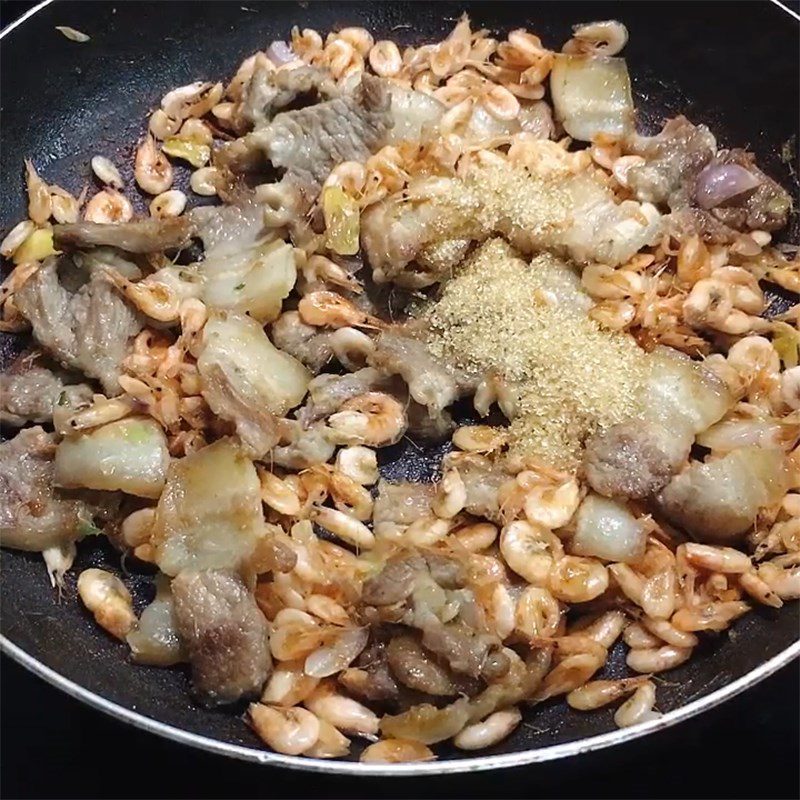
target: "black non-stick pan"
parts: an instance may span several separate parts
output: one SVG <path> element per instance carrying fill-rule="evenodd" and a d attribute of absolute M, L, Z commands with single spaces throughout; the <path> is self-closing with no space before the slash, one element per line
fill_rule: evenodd
<path fill-rule="evenodd" d="M 632 75 L 640 130 L 654 132 L 665 118 L 680 113 L 710 126 L 723 145 L 745 146 L 755 152 L 763 169 L 790 189 L 797 203 L 798 85 L 798 19 L 771 2 L 480 2 L 264 3 L 248 0 L 225 2 L 118 2 L 55 2 L 41 6 L 2 37 L 2 191 L 0 195 L 0 229 L 25 217 L 22 159 L 30 156 L 46 179 L 76 191 L 91 178 L 88 164 L 92 154 L 115 154 L 117 163 L 129 163 L 147 112 L 168 89 L 199 79 L 228 77 L 244 57 L 277 38 L 286 38 L 293 24 L 325 31 L 345 25 L 363 25 L 382 37 L 408 43 L 442 39 L 465 9 L 477 25 L 501 31 L 527 26 L 554 48 L 566 40 L 575 22 L 618 17 L 630 28 L 630 42 L 624 53 Z M 49 585 L 40 556 L 6 551 L 2 552 L 2 643 L 5 651 L 45 679 L 102 710 L 158 734 L 235 757 L 298 768 L 344 772 L 438 773 L 491 768 L 547 760 L 612 745 L 678 722 L 745 689 L 800 654 L 798 603 L 776 611 L 759 609 L 703 645 L 691 662 L 669 673 L 658 689 L 663 718 L 631 730 L 615 730 L 609 710 L 591 714 L 570 711 L 562 702 L 533 709 L 512 737 L 478 757 L 447 750 L 435 764 L 379 766 L 286 757 L 265 751 L 240 718 L 242 709 L 207 711 L 191 703 L 184 671 L 131 666 L 126 647 L 107 638 L 76 602 L 73 577 L 61 601 Z M 424 478 L 434 474 L 441 452 L 393 447 L 383 464 L 387 476 Z M 75 572 L 92 564 L 120 570 L 118 556 L 97 542 L 82 543 Z M 131 575 L 138 603 L 146 603 L 152 590 L 148 575 Z M 65 24 L 91 36 L 83 45 L 67 40 L 53 28 Z M 1 355 L 6 364 L 22 342 L 5 338 Z M 620 653 L 616 653 L 606 674 L 621 672 Z M 797 217 L 784 238 L 798 241 Z"/>

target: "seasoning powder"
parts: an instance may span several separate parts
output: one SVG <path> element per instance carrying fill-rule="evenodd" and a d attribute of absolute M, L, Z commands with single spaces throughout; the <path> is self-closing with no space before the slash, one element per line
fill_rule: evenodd
<path fill-rule="evenodd" d="M 495 238 L 483 243 L 444 286 L 439 300 L 424 312 L 430 326 L 430 348 L 433 354 L 476 376 L 494 370 L 516 394 L 518 412 L 510 425 L 511 455 L 540 459 L 556 467 L 571 469 L 579 462 L 581 443 L 590 433 L 634 416 L 639 410 L 638 397 L 647 372 L 646 355 L 629 335 L 603 330 L 586 315 L 586 299 L 570 267 L 547 253 L 526 264 L 504 240 Z"/>

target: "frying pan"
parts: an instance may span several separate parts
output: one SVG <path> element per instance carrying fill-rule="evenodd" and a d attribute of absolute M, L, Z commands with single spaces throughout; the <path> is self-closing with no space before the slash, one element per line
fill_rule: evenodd
<path fill-rule="evenodd" d="M 523 26 L 535 31 L 551 47 L 568 39 L 572 23 L 618 17 L 628 26 L 631 39 L 625 53 L 633 80 L 640 131 L 655 132 L 665 118 L 680 113 L 710 126 L 722 145 L 749 147 L 765 170 L 797 195 L 798 75 L 796 58 L 798 26 L 794 13 L 769 2 L 415 3 L 318 3 L 196 2 L 59 2 L 42 4 L 3 34 L 0 226 L 4 230 L 25 216 L 22 159 L 30 156 L 46 178 L 76 192 L 91 178 L 87 162 L 93 154 L 107 154 L 128 166 L 147 111 L 169 89 L 197 79 L 230 76 L 242 58 L 277 38 L 285 38 L 293 24 L 325 31 L 345 25 L 363 25 L 377 34 L 406 44 L 443 38 L 464 9 L 477 25 L 503 31 Z M 91 565 L 120 571 L 119 557 L 109 548 L 95 542 L 83 544 L 62 602 L 50 587 L 39 555 L 2 551 L 1 612 L 2 650 L 56 686 L 103 711 L 162 736 L 237 758 L 300 769 L 359 774 L 422 774 L 488 769 L 555 759 L 621 743 L 684 720 L 751 686 L 799 654 L 800 603 L 777 610 L 759 608 L 716 638 L 706 639 L 691 661 L 668 674 L 658 691 L 663 717 L 633 729 L 614 730 L 611 709 L 583 715 L 558 702 L 531 709 L 513 736 L 476 757 L 444 748 L 437 763 L 386 766 L 294 758 L 266 752 L 240 718 L 244 708 L 204 711 L 192 703 L 184 670 L 130 666 L 126 646 L 110 641 L 81 608 L 75 597 L 74 574 Z M 402 445 L 384 452 L 382 470 L 388 478 L 431 479 L 443 451 Z M 151 575 L 135 573 L 128 576 L 139 609 L 152 597 Z M 78 45 L 55 32 L 54 25 L 69 25 L 91 35 L 91 42 Z M 25 344 L 18 338 L 4 337 L 0 364 L 5 364 Z M 604 675 L 622 675 L 624 655 L 615 650 Z M 784 238 L 798 241 L 796 216 Z"/>

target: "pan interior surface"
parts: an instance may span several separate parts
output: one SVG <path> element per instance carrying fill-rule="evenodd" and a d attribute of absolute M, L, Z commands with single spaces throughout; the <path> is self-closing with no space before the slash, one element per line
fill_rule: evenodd
<path fill-rule="evenodd" d="M 742 146 L 754 151 L 763 169 L 797 196 L 798 81 L 796 20 L 769 3 L 605 3 L 264 3 L 195 2 L 189 3 L 128 3 L 58 2 L 45 6 L 4 37 L 2 49 L 2 128 L 0 218 L 3 230 L 25 216 L 22 159 L 30 156 L 46 178 L 76 192 L 90 179 L 89 160 L 95 154 L 111 155 L 130 169 L 133 149 L 149 109 L 171 88 L 197 80 L 229 77 L 245 56 L 288 34 L 293 25 L 325 31 L 346 25 L 363 25 L 377 35 L 407 44 L 441 39 L 466 9 L 476 26 L 504 31 L 525 26 L 552 48 L 567 40 L 573 23 L 619 17 L 631 32 L 625 55 L 630 69 L 641 131 L 654 132 L 664 119 L 681 113 L 710 127 L 723 146 Z M 88 566 L 120 566 L 110 546 L 82 545 L 62 601 L 50 587 L 40 555 L 5 551 L 0 552 L 3 638 L 7 651 L 67 691 L 129 721 L 195 745 L 262 762 L 333 771 L 440 772 L 486 768 L 549 759 L 621 741 L 678 720 L 762 677 L 798 653 L 800 609 L 796 603 L 747 615 L 729 631 L 705 642 L 695 659 L 673 671 L 659 689 L 659 707 L 666 717 L 635 731 L 615 731 L 611 709 L 584 715 L 556 702 L 535 708 L 510 738 L 474 758 L 454 749 L 441 751 L 441 762 L 370 769 L 364 765 L 299 759 L 267 753 L 241 719 L 242 708 L 208 711 L 193 704 L 183 670 L 130 666 L 125 645 L 112 643 L 75 601 L 75 575 Z M 401 445 L 390 448 L 383 471 L 387 477 L 412 479 L 434 475 L 442 452 Z M 136 603 L 148 602 L 152 588 L 148 575 L 132 575 Z M 66 24 L 92 36 L 86 44 L 69 41 L 53 29 Z M 6 365 L 21 342 L 4 335 L 0 345 L 0 365 Z M 614 654 L 603 676 L 621 675 L 625 662 L 620 651 Z M 800 233 L 796 214 L 784 238 L 797 241 Z"/>

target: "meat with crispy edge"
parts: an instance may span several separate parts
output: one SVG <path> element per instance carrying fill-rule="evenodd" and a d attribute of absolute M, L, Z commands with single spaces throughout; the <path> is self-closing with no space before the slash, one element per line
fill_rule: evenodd
<path fill-rule="evenodd" d="M 272 663 L 268 641 L 268 622 L 256 604 L 254 596 L 235 572 L 227 570 L 187 571 L 180 573 L 171 583 L 177 629 L 191 665 L 193 687 L 201 701 L 210 706 L 234 702 L 240 699 L 257 695 L 271 673 Z"/>

